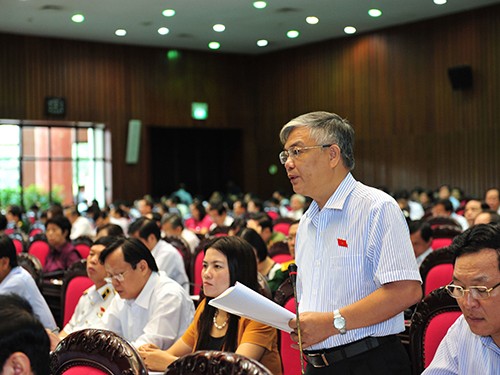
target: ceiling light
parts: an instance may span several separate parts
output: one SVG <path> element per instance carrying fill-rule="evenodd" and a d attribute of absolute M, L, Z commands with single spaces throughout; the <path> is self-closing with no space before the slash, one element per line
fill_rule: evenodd
<path fill-rule="evenodd" d="M 168 17 L 173 17 L 176 13 L 176 11 L 172 9 L 166 9 L 162 12 L 163 16 Z"/>
<path fill-rule="evenodd" d="M 264 1 L 255 1 L 253 4 L 254 7 L 258 9 L 262 9 L 266 7 L 267 5 L 268 4 Z"/>
<path fill-rule="evenodd" d="M 264 47 L 268 45 L 268 41 L 264 39 L 259 40 L 257 41 L 257 45 L 260 47 Z"/>
<path fill-rule="evenodd" d="M 309 24 L 313 25 L 318 23 L 319 22 L 319 18 L 314 16 L 309 16 L 307 17 L 306 18 L 306 22 Z"/>
<path fill-rule="evenodd" d="M 299 32 L 296 30 L 291 30 L 289 31 L 288 31 L 286 35 L 287 35 L 288 38 L 297 38 L 299 36 Z"/>
<path fill-rule="evenodd" d="M 213 26 L 213 30 L 217 32 L 223 32 L 225 30 L 225 26 L 222 24 L 216 24 Z"/>
<path fill-rule="evenodd" d="M 368 14 L 372 17 L 379 17 L 383 14 L 382 13 L 379 9 L 370 9 L 368 12 Z"/>
<path fill-rule="evenodd" d="M 167 35 L 169 33 L 169 29 L 166 27 L 162 27 L 158 29 L 158 33 L 161 35 Z"/>
<path fill-rule="evenodd" d="M 447 0 L 434 0 L 434 3 L 437 5 L 442 5 L 447 3 Z"/>
<path fill-rule="evenodd" d="M 118 29 L 115 31 L 115 35 L 118 36 L 125 36 L 127 34 L 126 30 L 122 29 Z"/>
<path fill-rule="evenodd" d="M 85 19 L 85 17 L 81 14 L 74 14 L 71 18 L 72 21 L 76 23 L 80 23 L 84 21 Z"/>
<path fill-rule="evenodd" d="M 167 59 L 170 60 L 175 60 L 179 58 L 180 54 L 178 50 L 169 50 L 167 53 Z"/>
<path fill-rule="evenodd" d="M 352 34 L 356 33 L 356 28 L 351 26 L 348 26 L 344 28 L 344 32 L 347 34 Z"/>
<path fill-rule="evenodd" d="M 208 46 L 210 49 L 215 50 L 220 48 L 220 43 L 218 42 L 213 41 L 208 44 Z"/>

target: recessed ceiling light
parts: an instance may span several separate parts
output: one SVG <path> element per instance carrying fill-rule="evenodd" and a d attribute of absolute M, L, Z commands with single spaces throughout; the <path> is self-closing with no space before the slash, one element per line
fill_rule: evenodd
<path fill-rule="evenodd" d="M 352 34 L 356 33 L 356 28 L 351 26 L 348 26 L 344 28 L 344 32 L 347 34 Z"/>
<path fill-rule="evenodd" d="M 167 35 L 169 33 L 169 29 L 166 27 L 162 27 L 158 29 L 158 33 L 161 35 Z"/>
<path fill-rule="evenodd" d="M 258 9 L 262 9 L 266 7 L 267 5 L 268 4 L 264 1 L 255 1 L 253 4 L 254 7 Z"/>
<path fill-rule="evenodd" d="M 379 9 L 370 9 L 368 12 L 368 14 L 372 17 L 379 17 L 383 14 L 382 13 Z"/>
<path fill-rule="evenodd" d="M 76 23 L 80 23 L 84 21 L 85 19 L 85 17 L 81 14 L 74 14 L 71 18 L 72 21 Z"/>
<path fill-rule="evenodd" d="M 176 13 L 176 11 L 172 9 L 166 9 L 161 13 L 166 17 L 173 17 Z"/>
<path fill-rule="evenodd" d="M 210 49 L 215 50 L 220 48 L 220 43 L 218 42 L 213 41 L 208 44 L 208 46 Z"/>
<path fill-rule="evenodd" d="M 118 29 L 115 31 L 115 35 L 120 36 L 125 36 L 127 33 L 125 29 Z"/>
<path fill-rule="evenodd" d="M 437 5 L 442 5 L 447 3 L 447 0 L 434 0 L 434 3 Z"/>
<path fill-rule="evenodd" d="M 319 18 L 314 16 L 309 16 L 307 17 L 306 18 L 306 22 L 309 24 L 313 25 L 318 23 L 319 22 Z"/>
<path fill-rule="evenodd" d="M 216 24 L 213 26 L 213 30 L 217 32 L 223 32 L 225 30 L 225 26 L 222 24 Z"/>
<path fill-rule="evenodd" d="M 296 30 L 291 30 L 289 31 L 288 31 L 286 35 L 287 35 L 288 38 L 296 38 L 298 37 L 300 33 Z"/>
<path fill-rule="evenodd" d="M 264 47 L 268 45 L 268 41 L 264 39 L 259 40 L 257 41 L 257 45 L 260 47 Z"/>

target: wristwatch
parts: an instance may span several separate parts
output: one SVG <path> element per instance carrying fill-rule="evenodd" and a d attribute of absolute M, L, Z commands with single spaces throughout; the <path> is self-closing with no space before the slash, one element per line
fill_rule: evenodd
<path fill-rule="evenodd" d="M 333 326 L 341 333 L 339 334 L 345 334 L 346 332 L 346 323 L 345 319 L 340 313 L 339 309 L 335 309 L 334 312 Z"/>

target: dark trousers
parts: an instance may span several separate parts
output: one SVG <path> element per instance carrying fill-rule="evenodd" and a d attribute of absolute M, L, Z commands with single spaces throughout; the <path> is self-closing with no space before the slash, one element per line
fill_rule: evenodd
<path fill-rule="evenodd" d="M 341 360 L 326 367 L 318 368 L 314 368 L 311 364 L 307 364 L 305 375 L 332 375 L 330 374 L 340 375 L 411 375 L 411 367 L 408 355 L 398 337 L 394 336 L 394 338 L 375 348 L 353 357 Z"/>

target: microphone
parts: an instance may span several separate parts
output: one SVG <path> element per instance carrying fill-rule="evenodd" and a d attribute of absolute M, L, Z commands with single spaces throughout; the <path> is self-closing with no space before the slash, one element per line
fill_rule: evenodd
<path fill-rule="evenodd" d="M 302 344 L 301 332 L 299 314 L 296 283 L 297 275 L 297 266 L 295 263 L 291 263 L 288 267 L 289 274 L 289 278 L 291 282 L 295 301 L 296 318 L 297 326 L 297 330 L 298 340 L 300 355 L 301 372 L 303 375 L 305 371 L 304 366 L 304 358 Z"/>

